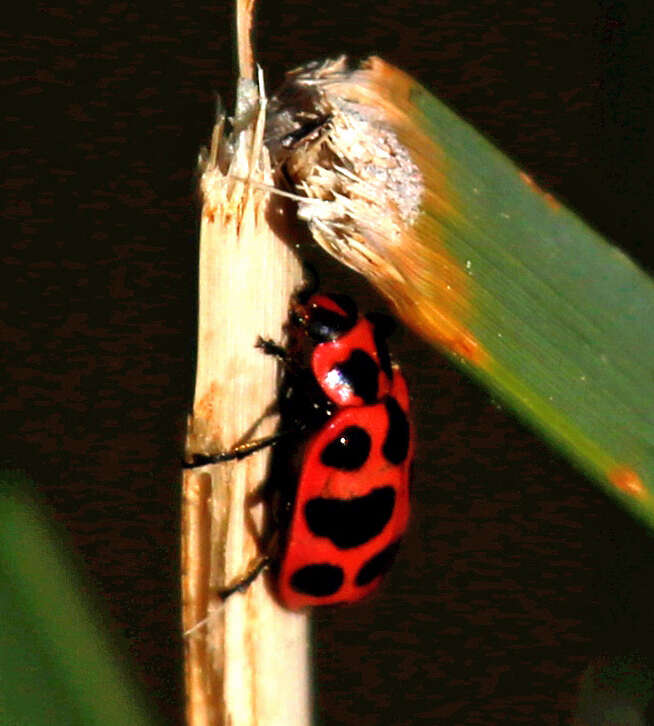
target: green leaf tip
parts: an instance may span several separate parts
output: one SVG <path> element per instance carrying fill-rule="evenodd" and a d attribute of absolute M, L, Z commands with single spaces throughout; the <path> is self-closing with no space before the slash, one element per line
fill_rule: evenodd
<path fill-rule="evenodd" d="M 654 283 L 642 270 L 532 180 L 490 142 L 406 74 L 376 57 L 351 70 L 343 58 L 294 70 L 270 105 L 270 148 L 278 167 L 306 200 L 299 203 L 299 216 L 307 221 L 314 238 L 333 256 L 363 274 L 386 295 L 404 321 L 490 390 L 576 464 L 645 521 L 654 527 Z"/>

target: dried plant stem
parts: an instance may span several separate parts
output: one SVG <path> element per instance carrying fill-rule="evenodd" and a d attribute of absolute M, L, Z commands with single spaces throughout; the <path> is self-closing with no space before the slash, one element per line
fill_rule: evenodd
<path fill-rule="evenodd" d="M 277 387 L 277 362 L 253 347 L 258 335 L 280 340 L 290 295 L 301 279 L 300 266 L 285 243 L 270 226 L 269 219 L 281 219 L 282 213 L 269 193 L 236 180 L 245 179 L 272 184 L 268 154 L 262 142 L 266 106 L 252 82 L 240 81 L 233 152 L 226 174 L 218 167 L 228 147 L 222 146 L 222 120 L 216 126 L 208 165 L 202 179 L 203 205 L 200 244 L 200 279 L 198 361 L 194 404 L 186 447 L 192 454 L 225 451 L 244 440 L 273 432 L 276 420 L 265 412 L 275 400 Z M 187 471 L 184 478 L 183 529 L 183 621 L 186 649 L 187 722 L 191 726 L 306 726 L 309 722 L 306 616 L 289 613 L 278 606 L 272 597 L 261 576 L 242 594 L 237 592 L 224 603 L 215 595 L 218 589 L 242 576 L 258 553 L 257 531 L 262 523 L 262 505 L 250 506 L 249 497 L 265 479 L 269 452 L 262 450 L 240 461 L 223 463 Z"/>
<path fill-rule="evenodd" d="M 252 28 L 255 0 L 237 0 L 237 42 L 240 78 L 254 79 L 254 55 L 252 45 Z"/>

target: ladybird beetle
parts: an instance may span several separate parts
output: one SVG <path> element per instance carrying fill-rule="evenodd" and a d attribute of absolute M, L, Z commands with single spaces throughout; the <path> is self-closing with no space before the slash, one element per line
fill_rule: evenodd
<path fill-rule="evenodd" d="M 392 364 L 385 342 L 390 329 L 386 316 L 360 316 L 353 301 L 342 295 L 313 294 L 307 302 L 295 304 L 291 323 L 287 370 L 280 398 L 282 427 L 303 425 L 305 435 L 280 447 L 274 458 L 282 461 L 275 478 L 287 480 L 276 488 L 279 497 L 276 509 L 281 533 L 278 557 L 274 565 L 277 595 L 288 609 L 357 601 L 376 588 L 393 561 L 409 518 L 409 476 L 413 452 L 407 384 L 398 367 Z M 297 358 L 309 338 L 307 362 Z M 289 480 L 289 462 L 296 462 L 296 474 Z"/>
<path fill-rule="evenodd" d="M 271 524 L 277 535 L 274 555 L 270 559 L 278 600 L 293 611 L 315 605 L 355 602 L 374 590 L 392 563 L 409 520 L 409 478 L 414 446 L 409 413 L 409 396 L 406 382 L 398 366 L 392 362 L 385 342 L 392 329 L 390 319 L 383 315 L 360 316 L 354 302 L 344 295 L 299 294 L 292 306 L 287 349 L 262 339 L 256 344 L 266 352 L 282 358 L 285 370 L 279 397 L 281 433 L 216 456 L 195 455 L 191 466 L 243 457 L 267 444 L 276 443 L 268 489 L 271 500 Z M 224 597 L 249 585 L 270 558 L 260 558 L 258 565 L 235 585 L 221 592 Z"/>

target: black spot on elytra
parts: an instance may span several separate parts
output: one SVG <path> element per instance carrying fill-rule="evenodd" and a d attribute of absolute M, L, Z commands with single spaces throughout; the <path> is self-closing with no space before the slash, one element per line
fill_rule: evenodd
<path fill-rule="evenodd" d="M 394 320 L 387 315 L 380 313 L 370 313 L 366 316 L 373 326 L 373 335 L 381 370 L 387 375 L 389 379 L 392 379 L 392 370 L 391 359 L 386 340 L 393 331 L 395 326 Z"/>
<path fill-rule="evenodd" d="M 355 303 L 348 296 L 333 294 L 326 296 L 331 299 L 343 310 L 344 315 L 321 307 L 317 307 L 311 311 L 307 329 L 310 337 L 317 342 L 333 341 L 353 328 L 358 318 L 358 311 Z"/>
<path fill-rule="evenodd" d="M 349 426 L 341 431 L 330 443 L 325 446 L 320 455 L 321 462 L 326 466 L 346 471 L 353 471 L 361 468 L 368 458 L 371 447 L 371 439 L 369 434 L 362 428 L 358 426 Z"/>
<path fill-rule="evenodd" d="M 335 594 L 342 586 L 344 579 L 344 575 L 343 571 L 340 567 L 328 564 L 314 564 L 300 568 L 293 573 L 290 579 L 290 584 L 293 589 L 298 592 L 317 597 L 323 597 Z"/>
<path fill-rule="evenodd" d="M 357 586 L 365 586 L 381 575 L 387 572 L 390 568 L 395 558 L 401 542 L 399 539 L 390 544 L 366 562 L 361 568 L 356 576 L 355 582 Z"/>
<path fill-rule="evenodd" d="M 354 394 L 358 396 L 367 404 L 376 402 L 378 394 L 378 366 L 370 355 L 361 349 L 354 349 L 346 361 L 335 366 L 340 378 L 353 390 Z"/>
<path fill-rule="evenodd" d="M 310 500 L 305 504 L 304 512 L 309 529 L 318 537 L 327 537 L 338 549 L 350 549 L 360 546 L 382 532 L 391 518 L 395 503 L 395 489 L 390 486 L 382 486 L 363 496 L 344 499 L 318 497 Z"/>
<path fill-rule="evenodd" d="M 382 446 L 382 452 L 386 459 L 391 463 L 397 465 L 403 462 L 407 457 L 409 445 L 409 424 L 405 414 L 395 399 L 388 395 L 384 400 L 388 415 L 389 425 L 386 437 Z"/>

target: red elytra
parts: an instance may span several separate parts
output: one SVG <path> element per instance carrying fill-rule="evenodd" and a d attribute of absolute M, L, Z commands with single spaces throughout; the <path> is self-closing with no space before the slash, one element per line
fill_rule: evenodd
<path fill-rule="evenodd" d="M 320 430 L 311 437 L 306 448 L 284 548 L 279 562 L 276 586 L 279 599 L 286 608 L 295 610 L 310 606 L 356 602 L 374 590 L 392 563 L 409 518 L 409 478 L 414 445 L 408 418 L 409 398 L 406 383 L 398 368 L 394 367 L 391 391 L 376 404 L 343 408 L 337 411 Z"/>
<path fill-rule="evenodd" d="M 392 563 L 409 518 L 409 478 L 414 445 L 409 417 L 409 397 L 406 382 L 398 367 L 391 364 L 385 342 L 388 327 L 373 317 L 360 317 L 353 302 L 343 296 L 313 295 L 306 304 L 295 306 L 295 327 L 290 331 L 291 349 L 299 350 L 310 337 L 310 371 L 326 397 L 324 418 L 306 434 L 297 485 L 285 508 L 291 512 L 285 524 L 276 569 L 276 588 L 280 603 L 293 610 L 311 606 L 358 601 L 375 589 Z M 292 396 L 282 396 L 282 400 L 304 400 L 305 379 L 291 368 L 284 387 Z"/>

